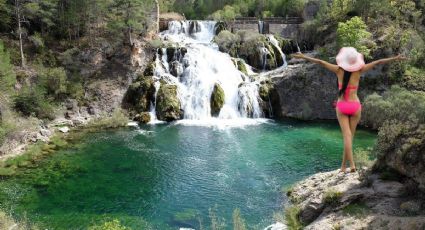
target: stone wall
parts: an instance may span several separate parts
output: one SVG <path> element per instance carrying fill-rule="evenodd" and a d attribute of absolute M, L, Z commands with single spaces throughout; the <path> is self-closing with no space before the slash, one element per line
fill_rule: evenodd
<path fill-rule="evenodd" d="M 280 34 L 283 38 L 287 38 L 297 40 L 299 33 L 300 28 L 300 24 L 269 24 L 268 29 L 269 27 L 269 33 L 272 34 Z"/>

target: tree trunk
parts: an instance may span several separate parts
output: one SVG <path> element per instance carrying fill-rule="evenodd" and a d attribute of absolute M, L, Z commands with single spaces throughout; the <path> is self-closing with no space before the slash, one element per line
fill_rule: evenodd
<path fill-rule="evenodd" d="M 21 24 L 21 20 L 20 7 L 19 0 L 15 0 L 16 15 L 18 24 L 18 28 L 19 38 L 20 47 L 21 61 L 21 67 L 25 67 L 26 66 L 24 54 L 23 49 L 22 32 Z"/>

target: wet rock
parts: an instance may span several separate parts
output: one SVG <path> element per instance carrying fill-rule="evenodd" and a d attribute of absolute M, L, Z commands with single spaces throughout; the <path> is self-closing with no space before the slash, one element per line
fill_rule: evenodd
<path fill-rule="evenodd" d="M 143 112 L 138 114 L 134 117 L 134 119 L 133 120 L 138 122 L 141 123 L 145 124 L 150 122 L 151 121 L 151 117 L 149 112 Z"/>
<path fill-rule="evenodd" d="M 159 90 L 158 91 L 156 102 L 156 111 L 158 119 L 164 121 L 172 121 L 177 120 L 182 118 L 183 114 L 181 110 L 181 105 L 179 99 L 177 95 L 177 86 L 175 85 L 166 84 L 162 84 Z"/>
<path fill-rule="evenodd" d="M 225 100 L 225 96 L 224 91 L 221 86 L 217 83 L 216 83 L 213 90 L 210 101 L 211 111 L 211 115 L 215 117 L 216 117 L 219 115 L 220 111 L 224 104 Z"/>
<path fill-rule="evenodd" d="M 173 76 L 178 77 L 182 75 L 183 73 L 183 66 L 180 62 L 176 61 L 173 61 L 171 64 L 170 72 Z"/>

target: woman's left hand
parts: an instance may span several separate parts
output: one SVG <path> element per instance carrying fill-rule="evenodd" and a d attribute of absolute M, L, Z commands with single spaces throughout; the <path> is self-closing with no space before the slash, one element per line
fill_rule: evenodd
<path fill-rule="evenodd" d="M 297 53 L 290 55 L 294 58 L 303 58 L 304 56 L 305 55 L 300 52 L 297 52 Z"/>

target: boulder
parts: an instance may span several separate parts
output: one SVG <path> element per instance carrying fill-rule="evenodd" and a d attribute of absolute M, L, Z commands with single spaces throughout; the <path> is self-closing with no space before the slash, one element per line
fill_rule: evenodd
<path fill-rule="evenodd" d="M 153 77 L 148 77 L 140 76 L 134 83 L 130 85 L 127 91 L 125 96 L 124 101 L 130 105 L 128 106 L 134 108 L 138 112 L 146 112 L 150 110 L 150 105 L 155 99 L 155 93 L 156 89 L 155 89 Z"/>
<path fill-rule="evenodd" d="M 375 166 L 378 169 L 385 168 L 389 168 L 406 177 L 410 178 L 416 182 L 419 189 L 425 192 L 425 124 L 419 124 L 421 125 L 406 123 L 407 124 L 399 123 L 395 123 L 390 126 L 385 126 L 381 127 L 380 132 L 389 134 L 384 138 L 378 138 L 377 146 L 380 146 L 378 156 L 378 160 Z"/>
<path fill-rule="evenodd" d="M 173 76 L 178 77 L 183 74 L 184 69 L 182 63 L 181 63 L 177 61 L 173 61 L 171 64 L 170 72 Z"/>
<path fill-rule="evenodd" d="M 146 124 L 150 122 L 151 121 L 151 117 L 149 112 L 143 112 L 141 113 L 140 113 L 135 116 L 133 120 L 138 122 L 141 123 Z"/>
<path fill-rule="evenodd" d="M 215 117 L 216 117 L 219 115 L 220 111 L 224 104 L 225 100 L 225 96 L 224 91 L 221 86 L 217 83 L 214 86 L 213 91 L 211 95 L 210 103 L 211 109 L 211 115 Z"/>
<path fill-rule="evenodd" d="M 177 120 L 182 118 L 183 114 L 181 110 L 181 105 L 179 99 L 177 95 L 177 85 L 166 84 L 162 84 L 159 90 L 158 90 L 156 102 L 156 114 L 159 120 L 166 121 L 172 121 Z"/>

